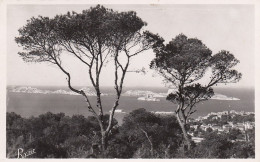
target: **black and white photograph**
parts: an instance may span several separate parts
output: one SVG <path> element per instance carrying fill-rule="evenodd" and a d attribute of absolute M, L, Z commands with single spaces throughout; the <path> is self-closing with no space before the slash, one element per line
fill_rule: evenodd
<path fill-rule="evenodd" d="M 38 1 L 38 3 L 25 3 L 24 0 L 5 4 L 5 52 L 0 53 L 5 55 L 5 92 L 1 100 L 4 104 L 4 142 L 5 159 L 162 159 L 247 159 L 256 160 L 257 153 L 256 146 L 256 86 L 257 82 L 256 67 L 256 34 L 256 4 L 216 3 L 187 3 L 183 4 L 175 3 L 126 3 L 79 3 L 49 3 L 49 1 Z"/>

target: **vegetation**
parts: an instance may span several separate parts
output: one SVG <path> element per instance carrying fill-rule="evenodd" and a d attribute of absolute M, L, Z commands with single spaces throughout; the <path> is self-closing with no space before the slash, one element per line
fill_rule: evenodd
<path fill-rule="evenodd" d="M 39 17 L 28 20 L 27 24 L 19 30 L 19 37 L 14 38 L 16 42 L 23 47 L 24 51 L 19 53 L 25 62 L 34 62 L 38 63 L 45 62 L 53 64 L 56 66 L 65 74 L 69 88 L 74 92 L 82 95 L 86 102 L 86 108 L 91 112 L 98 122 L 100 128 L 102 151 L 104 153 L 108 144 L 107 140 L 113 128 L 112 120 L 116 109 L 118 106 L 123 87 L 124 80 L 132 58 L 144 51 L 150 49 L 155 42 L 146 38 L 151 35 L 156 36 L 147 31 L 143 31 L 143 27 L 147 24 L 142 19 L 137 16 L 135 12 L 131 11 L 127 12 L 117 12 L 99 5 L 95 7 L 85 10 L 80 13 L 72 12 L 62 15 L 58 15 L 53 18 L 39 16 Z M 116 97 L 109 116 L 108 125 L 105 125 L 105 118 L 103 113 L 103 109 L 100 88 L 100 77 L 104 66 L 109 62 L 114 65 L 114 84 Z M 95 106 L 91 104 L 87 95 L 82 89 L 78 89 L 72 85 L 72 75 L 68 70 L 73 60 L 77 64 L 82 63 L 86 70 L 84 75 L 88 74 L 90 81 L 96 92 L 97 97 Z M 74 57 L 69 64 L 64 63 L 64 55 L 69 55 Z"/>
<path fill-rule="evenodd" d="M 244 158 L 254 157 L 254 130 L 250 130 L 246 141 L 237 141 L 242 133 L 238 130 L 232 130 L 228 133 L 217 132 L 210 128 L 205 131 L 189 127 L 188 118 L 195 112 L 194 108 L 197 103 L 207 100 L 215 94 L 212 87 L 220 83 L 237 83 L 241 78 L 242 74 L 233 69 L 239 62 L 230 52 L 223 50 L 212 56 L 212 51 L 197 38 L 189 38 L 181 34 L 165 45 L 164 39 L 157 35 L 144 30 L 146 23 L 132 11 L 126 12 L 117 12 L 98 5 L 80 13 L 72 12 L 61 15 L 57 15 L 53 18 L 39 16 L 28 20 L 26 25 L 19 29 L 19 36 L 14 39 L 24 49 L 19 54 L 25 62 L 47 63 L 55 65 L 66 76 L 67 84 L 70 90 L 82 96 L 86 102 L 86 110 L 90 111 L 93 116 L 85 117 L 81 115 L 67 116 L 63 113 L 55 114 L 49 112 L 36 117 L 24 118 L 14 113 L 7 113 L 7 157 L 18 157 L 17 148 L 29 149 L 34 148 L 36 152 L 29 157 L 36 158 L 146 158 Z M 124 82 L 127 72 L 132 72 L 129 67 L 133 57 L 152 48 L 156 56 L 151 62 L 150 67 L 158 72 L 164 78 L 166 83 L 171 85 L 175 90 L 167 96 L 168 100 L 178 105 L 175 111 L 176 116 L 160 116 L 142 109 L 136 110 L 126 115 L 120 127 L 114 118 L 114 114 L 119 104 Z M 115 97 L 113 105 L 109 114 L 103 114 L 103 105 L 100 88 L 100 80 L 104 67 L 110 62 L 113 66 Z M 72 83 L 72 73 L 68 70 L 73 60 L 77 64 L 81 63 L 84 67 L 84 71 L 96 92 L 96 104 L 92 105 L 83 89 L 78 89 Z M 230 121 L 238 122 L 242 120 L 251 120 L 238 115 L 233 120 L 227 116 L 222 116 L 222 123 L 216 123 L 222 125 Z M 199 143 L 192 142 L 192 136 L 188 134 L 189 129 L 196 136 L 203 136 L 204 140 Z M 74 58 L 67 65 L 65 59 L 68 55 Z M 203 122 L 207 123 L 213 123 L 218 121 L 209 119 Z M 200 81 L 206 77 L 208 83 L 204 85 Z"/>
<path fill-rule="evenodd" d="M 171 84 L 169 85 L 176 90 L 167 96 L 167 100 L 177 104 L 178 106 L 175 110 L 179 125 L 182 129 L 183 135 L 186 141 L 185 145 L 189 151 L 191 147 L 191 144 L 187 134 L 187 129 L 186 127 L 187 121 L 191 114 L 197 112 L 194 109 L 197 103 L 207 100 L 214 95 L 213 86 L 219 83 L 235 83 L 239 81 L 242 75 L 242 74 L 232 68 L 240 62 L 230 52 L 223 50 L 212 56 L 212 51 L 200 40 L 196 38 L 189 38 L 181 33 L 169 42 L 165 46 L 163 38 L 153 37 L 158 43 L 152 47 L 156 55 L 156 57 L 151 61 L 150 67 L 155 70 L 164 78 L 165 82 Z M 201 81 L 203 79 L 207 79 L 208 82 L 204 86 Z"/>
<path fill-rule="evenodd" d="M 117 125 L 115 120 L 113 120 L 114 126 L 108 139 L 108 146 L 106 150 L 107 158 L 232 158 L 254 158 L 254 132 L 251 132 L 249 141 L 234 141 L 234 139 L 239 138 L 241 132 L 234 130 L 229 133 L 221 133 L 214 131 L 209 131 L 204 133 L 204 140 L 197 144 L 192 141 L 191 150 L 183 153 L 183 140 L 182 131 L 175 116 L 169 115 L 163 116 L 148 112 L 144 109 L 137 109 L 126 115 L 121 126 Z M 24 118 L 12 112 L 7 114 L 7 157 L 12 158 L 16 158 L 18 154 L 17 148 L 22 148 L 25 150 L 35 149 L 35 153 L 26 158 L 102 158 L 102 149 L 98 144 L 101 140 L 99 132 L 99 124 L 95 117 L 91 116 L 87 117 L 80 115 L 75 115 L 71 117 L 67 116 L 63 113 L 54 114 L 49 112 L 36 117 Z M 106 115 L 104 117 L 107 124 L 110 116 Z"/>

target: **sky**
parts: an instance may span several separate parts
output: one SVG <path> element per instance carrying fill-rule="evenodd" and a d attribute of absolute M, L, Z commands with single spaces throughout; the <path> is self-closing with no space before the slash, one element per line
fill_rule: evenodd
<path fill-rule="evenodd" d="M 226 85 L 230 87 L 254 87 L 254 48 L 254 7 L 251 5 L 176 5 L 172 4 L 152 5 L 104 5 L 105 7 L 120 11 L 136 11 L 138 16 L 148 24 L 144 29 L 158 34 L 165 39 L 166 44 L 177 35 L 181 33 L 185 34 L 188 38 L 198 38 L 215 54 L 221 50 L 229 50 L 240 62 L 235 69 L 243 74 L 240 83 Z M 67 86 L 66 77 L 55 65 L 51 65 L 47 63 L 24 63 L 17 53 L 23 49 L 15 43 L 14 38 L 18 36 L 18 29 L 25 25 L 27 20 L 34 16 L 35 18 L 39 15 L 53 17 L 58 14 L 64 14 L 70 11 L 80 12 L 95 5 L 8 5 L 7 10 L 7 85 L 23 85 L 34 86 L 38 85 L 53 86 Z M 149 64 L 155 55 L 151 49 L 142 53 L 131 60 L 131 64 L 129 70 L 139 69 L 143 67 L 147 70 L 146 76 L 136 73 L 128 73 L 125 79 L 124 86 L 144 86 L 163 87 L 162 78 L 153 71 L 149 69 Z M 87 86 L 91 85 L 88 79 L 88 74 L 84 67 L 72 62 L 71 57 L 64 61 L 71 64 L 72 84 L 79 86 Z M 113 66 L 107 65 L 101 75 L 101 86 L 113 86 L 114 77 L 113 76 Z"/>

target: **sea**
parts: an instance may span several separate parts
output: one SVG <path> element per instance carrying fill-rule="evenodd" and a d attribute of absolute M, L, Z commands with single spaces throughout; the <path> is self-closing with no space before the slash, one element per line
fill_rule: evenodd
<path fill-rule="evenodd" d="M 69 116 L 80 114 L 81 115 L 88 116 L 93 115 L 88 110 L 85 102 L 83 97 L 79 95 L 57 94 L 24 93 L 14 92 L 10 92 L 13 87 L 9 86 L 7 88 L 7 112 L 14 112 L 24 117 L 38 116 L 39 115 L 47 112 L 58 113 L 62 112 Z M 195 108 L 197 111 L 190 117 L 195 118 L 200 116 L 204 116 L 211 112 L 217 112 L 234 110 L 236 111 L 255 112 L 255 94 L 253 88 L 215 88 L 213 92 L 220 94 L 230 97 L 238 98 L 241 100 L 215 100 L 211 99 L 197 104 Z M 157 102 L 151 101 L 145 101 L 137 100 L 138 96 L 127 96 L 123 95 L 120 99 L 118 109 L 122 111 L 115 114 L 115 118 L 121 123 L 124 116 L 130 112 L 136 109 L 140 108 L 144 108 L 148 111 L 159 112 L 174 112 L 176 105 L 166 100 L 165 97 L 159 98 L 161 100 Z M 104 113 L 109 113 L 114 103 L 116 97 L 115 95 L 115 89 L 112 87 L 101 87 L 101 92 L 107 94 L 101 97 L 104 111 Z M 131 90 L 135 90 L 150 91 L 157 93 L 167 93 L 168 89 L 164 87 L 124 87 L 122 95 L 127 91 Z M 66 87 L 61 87 L 53 86 L 49 87 L 45 86 L 34 86 L 35 88 L 45 90 L 70 90 Z M 96 96 L 89 96 L 89 100 L 94 108 L 96 104 Z"/>

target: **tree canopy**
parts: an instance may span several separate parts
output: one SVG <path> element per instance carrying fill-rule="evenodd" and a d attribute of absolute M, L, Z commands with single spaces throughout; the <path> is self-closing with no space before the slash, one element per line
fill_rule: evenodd
<path fill-rule="evenodd" d="M 82 11 L 82 13 L 71 12 L 61 15 L 57 15 L 53 18 L 45 17 L 40 16 L 36 18 L 34 17 L 27 21 L 26 25 L 19 29 L 19 37 L 14 38 L 16 42 L 23 47 L 23 51 L 18 53 L 25 62 L 47 62 L 56 65 L 66 76 L 69 88 L 74 92 L 83 96 L 87 104 L 88 111 L 91 111 L 99 123 L 102 134 L 102 141 L 103 151 L 105 148 L 106 139 L 113 126 L 113 122 L 114 113 L 119 104 L 119 100 L 122 92 L 125 76 L 128 71 L 131 58 L 142 52 L 151 48 L 156 42 L 156 40 L 148 40 L 149 35 L 154 35 L 149 32 L 142 29 L 146 24 L 142 19 L 138 17 L 134 11 L 124 12 L 117 12 L 98 5 Z M 71 84 L 72 76 L 65 64 L 62 55 L 72 55 L 81 63 L 87 67 L 86 72 L 88 75 L 91 83 L 95 89 L 97 98 L 95 106 L 91 104 L 84 90 L 78 89 Z M 105 126 L 103 118 L 103 111 L 100 87 L 100 77 L 103 67 L 108 62 L 114 63 L 114 83 L 116 98 L 109 117 L 108 125 Z"/>
<path fill-rule="evenodd" d="M 177 118 L 182 129 L 185 138 L 190 148 L 190 144 L 185 127 L 188 117 L 195 112 L 194 107 L 198 102 L 207 100 L 213 96 L 214 92 L 212 87 L 218 83 L 237 83 L 241 78 L 242 74 L 232 68 L 240 62 L 230 52 L 223 50 L 212 56 L 212 51 L 200 40 L 196 38 L 189 38 L 183 34 L 179 34 L 173 39 L 169 43 L 165 44 L 163 38 L 153 37 L 150 38 L 158 41 L 153 47 L 156 57 L 150 62 L 150 68 L 156 70 L 163 78 L 165 82 L 170 84 L 175 90 L 167 96 L 167 100 L 168 100 L 179 105 L 176 110 Z M 207 83 L 200 82 L 203 78 L 207 78 Z"/>

